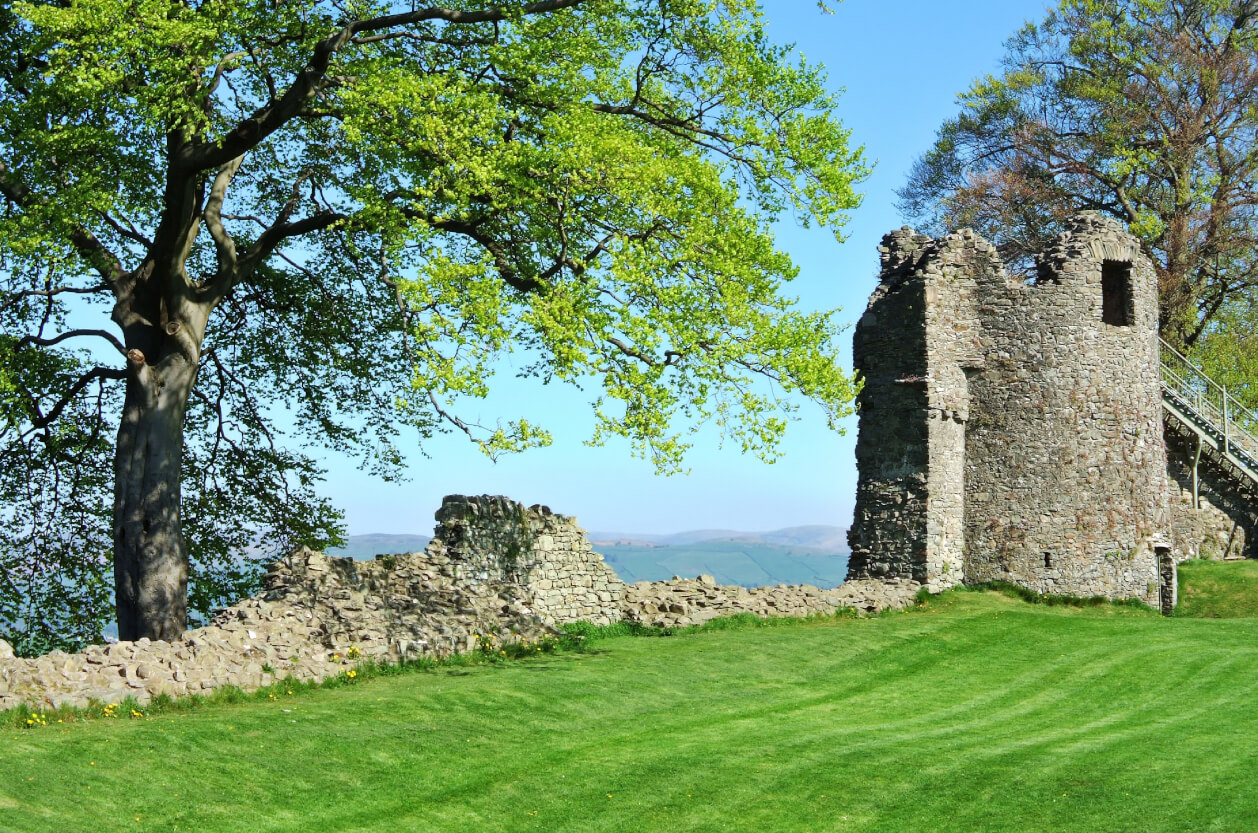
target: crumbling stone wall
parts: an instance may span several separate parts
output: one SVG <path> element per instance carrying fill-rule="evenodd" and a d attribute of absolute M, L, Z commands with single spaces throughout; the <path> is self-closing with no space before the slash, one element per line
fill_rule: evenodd
<path fill-rule="evenodd" d="M 467 497 L 456 495 L 446 497 L 436 516 L 438 522 L 429 552 L 455 566 L 454 580 L 465 583 L 484 581 L 508 582 L 521 587 L 531 609 L 548 622 L 559 624 L 581 620 L 605 625 L 618 620 L 619 603 L 626 586 L 593 549 L 575 519 L 554 513 L 546 506 L 527 508 L 502 496 Z"/>
<path fill-rule="evenodd" d="M 143 704 L 156 695 L 185 696 L 231 685 L 250 690 L 291 677 L 301 680 L 320 680 L 340 674 L 362 659 L 394 661 L 428 656 L 439 657 L 475 649 L 475 634 L 498 634 L 504 640 L 536 639 L 554 630 L 530 609 L 521 586 L 494 578 L 469 583 L 459 580 L 460 564 L 442 557 L 440 551 L 379 558 L 371 563 L 332 557 L 303 549 L 273 564 L 265 579 L 266 591 L 218 614 L 209 626 L 187 632 L 180 642 L 142 640 L 88 648 L 80 654 L 57 652 L 41 657 L 0 659 L 0 710 L 23 702 L 84 705 L 91 699 L 108 704 L 132 696 Z"/>
<path fill-rule="evenodd" d="M 19 658 L 0 640 L 0 711 L 20 704 L 47 705 L 119 702 L 130 695 L 143 704 L 158 695 L 185 696 L 232 685 L 251 690 L 291 677 L 319 681 L 346 672 L 363 659 L 391 661 L 474 651 L 478 634 L 502 641 L 535 640 L 555 632 L 555 625 L 575 621 L 606 623 L 627 620 L 674 627 L 701 623 L 715 616 L 746 612 L 764 616 L 830 613 L 842 606 L 869 611 L 909 605 L 918 587 L 916 582 L 854 582 L 826 592 L 806 585 L 748 590 L 716 586 L 711 577 L 625 586 L 592 548 L 576 521 L 539 506 L 528 508 L 502 497 L 447 497 L 438 513 L 434 539 L 423 553 L 380 555 L 370 563 L 300 550 L 272 564 L 266 575 L 263 593 L 220 612 L 209 626 L 188 632 L 179 643 L 143 640 L 91 647 L 76 655 L 57 651 L 38 658 Z"/>
<path fill-rule="evenodd" d="M 936 240 L 902 229 L 883 238 L 881 279 L 854 337 L 854 362 L 865 378 L 857 450 L 859 481 L 848 578 L 895 576 L 915 579 L 935 591 L 959 582 L 1009 581 L 1040 592 L 1158 600 L 1159 575 L 1155 546 L 1171 535 L 1159 378 L 1156 277 L 1135 240 L 1113 221 L 1082 214 L 1038 260 L 1038 279 L 1029 284 L 1008 274 L 993 246 L 968 229 Z M 914 437 L 913 454 L 900 454 L 905 435 Z M 920 328 L 924 338 L 912 342 L 901 333 Z"/>
<path fill-rule="evenodd" d="M 733 585 L 717 585 L 712 575 L 702 575 L 694 579 L 675 577 L 669 581 L 636 583 L 628 588 L 622 607 L 623 620 L 659 627 L 682 627 L 702 624 L 715 618 L 747 613 L 766 618 L 783 616 L 798 617 L 831 614 L 842 608 L 864 613 L 873 613 L 906 607 L 912 603 L 921 585 L 912 581 L 884 580 L 856 580 L 825 591 L 809 585 L 784 585 L 750 588 Z"/>
<path fill-rule="evenodd" d="M 911 280 L 929 239 L 905 229 L 884 237 L 881 252 L 883 277 L 854 333 L 854 359 L 865 383 L 858 399 L 860 430 L 855 452 L 860 478 L 857 485 L 856 522 L 849 528 L 849 577 L 902 578 L 927 583 L 926 564 L 928 560 L 927 519 L 929 438 L 928 423 L 922 416 L 928 412 L 926 325 L 926 282 Z"/>

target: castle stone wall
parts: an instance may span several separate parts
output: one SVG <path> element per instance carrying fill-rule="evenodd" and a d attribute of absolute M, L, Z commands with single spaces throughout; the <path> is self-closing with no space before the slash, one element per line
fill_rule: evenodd
<path fill-rule="evenodd" d="M 118 702 L 129 696 L 144 704 L 156 695 L 185 696 L 231 685 L 250 690 L 286 679 L 321 680 L 345 673 L 361 660 L 395 661 L 473 651 L 481 638 L 500 643 L 536 639 L 555 633 L 555 625 L 576 621 L 607 623 L 624 620 L 678 628 L 737 613 L 782 616 L 833 612 L 842 606 L 869 612 L 912 603 L 917 582 L 852 582 L 832 591 L 796 585 L 754 589 L 717 586 L 710 576 L 625 586 L 592 548 L 576 521 L 539 506 L 528 508 L 502 497 L 447 497 L 438 513 L 435 535 L 425 552 L 379 556 L 373 561 L 359 561 L 300 550 L 270 565 L 262 593 L 220 612 L 209 626 L 188 632 L 179 643 L 143 640 L 91 647 L 75 655 L 57 651 L 37 658 L 19 658 L 0 640 L 0 711 L 24 703 L 39 706 Z"/>
<path fill-rule="evenodd" d="M 854 362 L 865 378 L 857 452 L 859 482 L 851 545 L 870 543 L 849 569 L 849 577 L 910 576 L 935 591 L 959 582 L 1009 581 L 1037 591 L 1158 601 L 1159 576 L 1155 545 L 1171 536 L 1158 369 L 1156 278 L 1134 240 L 1117 223 L 1084 214 L 1039 258 L 1039 279 L 1031 285 L 1008 275 L 993 247 L 969 229 L 934 241 L 904 229 L 883 238 L 881 279 L 854 337 Z M 890 431 L 927 436 L 926 451 L 912 460 L 913 472 L 896 480 L 887 477 L 885 444 L 903 444 Z M 909 403 L 890 380 L 905 368 L 924 368 L 921 398 Z M 920 529 L 925 533 L 907 563 L 902 545 L 884 543 L 878 530 Z M 914 344 L 887 330 L 911 330 L 924 322 L 924 342 Z M 887 300 L 895 296 L 923 298 L 922 307 L 894 309 Z"/>
<path fill-rule="evenodd" d="M 579 621 L 607 624 L 619 620 L 619 604 L 626 586 L 592 548 L 583 531 L 573 518 L 553 513 L 545 505 L 528 508 L 504 497 L 486 496 L 471 498 L 457 495 L 446 497 L 436 516 L 438 523 L 430 551 L 435 551 L 454 565 L 458 582 L 496 581 L 518 585 L 532 610 L 547 621 L 558 624 Z"/>
<path fill-rule="evenodd" d="M 905 229 L 884 239 L 881 252 L 883 277 L 854 333 L 853 360 L 862 373 L 864 387 L 858 396 L 860 431 L 855 453 L 861 476 L 856 489 L 855 522 L 847 534 L 851 549 L 848 578 L 899 578 L 925 583 L 928 539 L 926 510 L 928 457 L 927 396 L 925 285 L 911 279 L 917 267 L 921 249 L 930 239 Z"/>

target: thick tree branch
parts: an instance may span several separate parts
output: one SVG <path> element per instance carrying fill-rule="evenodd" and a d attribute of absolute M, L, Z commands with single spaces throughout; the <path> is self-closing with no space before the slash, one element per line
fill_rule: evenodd
<path fill-rule="evenodd" d="M 113 334 L 105 330 L 89 329 L 77 329 L 65 332 L 49 338 L 31 335 L 26 336 L 19 340 L 16 346 L 19 348 L 26 345 L 41 347 L 49 347 L 54 346 L 71 338 L 80 337 L 95 337 L 105 339 L 122 355 L 126 356 L 126 348 Z"/>
<path fill-rule="evenodd" d="M 76 227 L 70 231 L 70 242 L 81 257 L 111 285 L 117 283 L 125 273 L 119 258 L 86 228 Z M 4 161 L 0 159 L 0 194 L 18 207 L 25 208 L 34 202 L 43 203 L 47 201 L 32 193 L 7 166 Z"/>
<path fill-rule="evenodd" d="M 317 44 L 308 62 L 282 96 L 260 108 L 219 141 L 214 143 L 201 142 L 189 143 L 172 159 L 178 167 L 188 172 L 217 168 L 249 151 L 301 112 L 309 100 L 318 92 L 335 55 L 361 33 L 385 31 L 426 21 L 442 21 L 453 24 L 471 24 L 503 21 L 511 14 L 531 15 L 552 12 L 581 5 L 586 0 L 541 0 L 510 11 L 495 7 L 482 10 L 464 11 L 441 8 L 431 8 L 355 21 Z"/>
<path fill-rule="evenodd" d="M 613 346 L 621 353 L 628 357 L 636 359 L 646 365 L 654 367 L 659 365 L 660 361 L 655 357 L 629 345 L 617 337 L 611 336 L 605 336 L 604 340 Z"/>
<path fill-rule="evenodd" d="M 167 276 L 184 275 L 185 263 L 197 236 L 204 197 L 204 183 L 195 171 L 191 172 L 178 170 L 176 165 L 171 164 L 166 172 L 162 215 L 156 234 L 151 257 L 156 267 L 155 274 Z M 172 130 L 167 136 L 167 159 L 176 160 L 191 143 L 184 130 Z M 174 308 L 175 294 L 187 288 L 176 283 L 165 288 L 166 301 Z"/>
<path fill-rule="evenodd" d="M 234 241 L 223 226 L 221 212 L 227 188 L 243 161 L 243 157 L 238 156 L 221 167 L 215 177 L 203 214 L 203 219 L 216 247 L 219 279 L 223 280 L 226 275 L 234 276 L 237 265 L 237 259 Z"/>
<path fill-rule="evenodd" d="M 115 368 L 95 367 L 84 374 L 69 387 L 65 393 L 52 407 L 47 414 L 40 413 L 37 408 L 31 425 L 33 430 L 43 429 L 55 421 L 74 398 L 93 381 L 102 380 L 124 380 L 127 374 L 124 370 Z"/>
<path fill-rule="evenodd" d="M 249 275 L 274 252 L 277 247 L 285 240 L 315 231 L 323 230 L 348 219 L 347 215 L 334 211 L 322 211 L 308 217 L 288 223 L 283 215 L 262 234 L 242 257 L 239 266 L 239 276 L 242 280 Z"/>

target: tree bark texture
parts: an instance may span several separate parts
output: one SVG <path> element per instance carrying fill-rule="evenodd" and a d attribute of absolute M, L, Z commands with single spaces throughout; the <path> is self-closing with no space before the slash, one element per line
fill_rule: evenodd
<path fill-rule="evenodd" d="M 156 365 L 146 364 L 141 351 L 129 351 L 125 403 L 117 440 L 115 464 L 114 553 L 117 612 L 120 640 L 133 640 L 145 637 L 170 641 L 179 639 L 186 628 L 188 563 L 181 522 L 181 467 L 185 410 L 197 373 L 197 365 L 181 355 L 171 355 Z"/>

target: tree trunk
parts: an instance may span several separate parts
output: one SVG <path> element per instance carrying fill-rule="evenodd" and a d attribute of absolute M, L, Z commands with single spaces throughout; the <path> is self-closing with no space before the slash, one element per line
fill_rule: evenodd
<path fill-rule="evenodd" d="M 177 640 L 186 628 L 188 560 L 181 522 L 181 467 L 185 408 L 197 374 L 197 365 L 181 355 L 171 355 L 154 365 L 148 365 L 139 349 L 128 352 L 128 370 L 124 408 L 116 446 L 114 528 L 115 585 L 119 634 L 121 640 L 149 639 Z"/>

